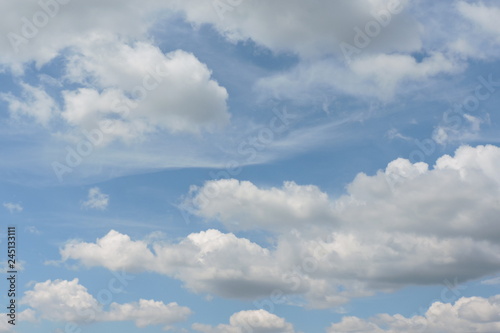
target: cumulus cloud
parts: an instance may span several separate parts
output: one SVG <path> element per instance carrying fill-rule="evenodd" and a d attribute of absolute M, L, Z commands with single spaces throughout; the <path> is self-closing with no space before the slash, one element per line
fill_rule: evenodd
<path fill-rule="evenodd" d="M 152 271 L 179 279 L 191 290 L 225 297 L 248 298 L 267 297 L 277 290 L 284 295 L 298 295 L 304 298 L 307 306 L 322 308 L 345 303 L 351 298 L 369 295 L 376 291 L 390 291 L 409 285 L 443 284 L 446 279 L 456 279 L 460 282 L 498 273 L 500 262 L 500 230 L 497 223 L 500 207 L 498 196 L 500 177 L 495 166 L 500 163 L 500 148 L 493 146 L 463 147 L 457 150 L 454 157 L 446 155 L 438 159 L 432 170 L 424 163 L 413 164 L 404 159 L 397 159 L 373 176 L 359 174 L 347 187 L 347 194 L 333 200 L 317 187 L 287 183 L 281 188 L 259 188 L 252 183 L 233 180 L 210 181 L 201 188 L 196 188 L 189 199 L 198 216 L 217 220 L 233 230 L 269 230 L 277 233 L 275 246 L 269 249 L 229 233 L 212 230 L 191 234 L 176 244 L 157 241 L 135 241 L 113 230 L 95 243 L 71 241 L 59 250 L 63 261 L 76 260 L 86 266 L 102 266 L 113 270 Z M 419 274 L 415 274 L 415 266 L 419 266 Z"/>
<path fill-rule="evenodd" d="M 18 203 L 4 202 L 3 204 L 4 208 L 5 208 L 11 213 L 17 212 L 21 212 L 23 211 L 23 207 Z"/>
<path fill-rule="evenodd" d="M 69 83 L 77 84 L 77 88 L 61 90 L 63 103 L 62 107 L 41 87 L 37 87 L 21 82 L 21 96 L 16 96 L 11 93 L 2 93 L 0 98 L 7 102 L 12 118 L 25 117 L 45 126 L 52 120 L 64 121 L 67 126 L 66 130 L 58 130 L 63 134 L 81 135 L 81 130 L 90 131 L 98 129 L 104 132 L 103 143 L 108 143 L 116 139 L 127 142 L 144 140 L 147 134 L 152 134 L 158 131 L 166 131 L 173 134 L 183 132 L 197 134 L 205 130 L 211 132 L 221 128 L 228 124 L 230 117 L 226 103 L 228 96 L 227 90 L 212 79 L 210 69 L 192 54 L 184 51 L 178 50 L 165 54 L 157 47 L 148 42 L 138 42 L 129 45 L 111 34 L 90 36 L 66 56 L 65 80 Z"/>
<path fill-rule="evenodd" d="M 300 186 L 293 182 L 285 182 L 282 188 L 261 189 L 250 182 L 233 179 L 208 181 L 203 187 L 191 187 L 191 197 L 184 202 L 184 207 L 192 207 L 193 213 L 211 219 L 221 221 L 226 227 L 236 230 L 244 230 L 260 228 L 269 230 L 280 231 L 303 227 L 306 221 L 315 221 L 315 223 L 331 223 L 335 218 L 327 194 L 323 192 L 316 186 L 311 185 L 305 186 Z"/>
<path fill-rule="evenodd" d="M 459 299 L 453 304 L 438 302 L 433 303 L 425 313 L 408 318 L 398 314 L 394 315 L 385 314 L 381 314 L 367 320 L 355 317 L 344 317 L 341 322 L 331 325 L 327 331 L 328 333 L 357 332 L 393 333 L 440 332 L 446 333 L 459 332 L 497 332 L 500 328 L 500 294 L 489 298 L 477 297 L 463 297 Z"/>
<path fill-rule="evenodd" d="M 21 303 L 26 304 L 37 312 L 41 318 L 53 321 L 63 321 L 76 322 L 80 323 L 94 321 L 98 312 L 102 311 L 102 307 L 94 297 L 88 293 L 86 288 L 79 284 L 78 278 L 71 281 L 61 280 L 52 281 L 48 279 L 46 282 L 34 284 L 33 290 L 26 291 Z"/>
<path fill-rule="evenodd" d="M 70 124 L 90 130 L 96 128 L 105 128 L 107 139 L 115 137 L 127 140 L 141 137 L 145 134 L 161 130 L 165 130 L 175 133 L 181 132 L 198 133 L 203 130 L 212 131 L 226 125 L 230 117 L 226 107 L 227 91 L 211 78 L 211 71 L 192 54 L 181 50 L 175 51 L 165 54 L 157 47 L 147 42 L 138 42 L 131 46 L 112 37 L 99 36 L 89 40 L 87 45 L 81 46 L 69 59 L 67 70 L 67 80 L 83 84 L 84 88 L 63 92 L 65 108 L 61 116 Z"/>
<path fill-rule="evenodd" d="M 103 321 L 134 321 L 137 327 L 141 328 L 152 325 L 160 325 L 168 327 L 172 324 L 186 320 L 191 313 L 189 308 L 180 306 L 176 303 L 165 304 L 158 301 L 141 299 L 139 302 L 122 304 L 111 303 L 109 311 L 105 311 L 100 303 L 80 284 L 78 278 L 71 281 L 63 280 L 47 281 L 35 284 L 32 290 L 27 291 L 21 301 L 35 311 L 39 318 L 51 321 L 59 322 L 88 323 Z"/>
<path fill-rule="evenodd" d="M 94 187 L 90 189 L 88 193 L 88 197 L 87 201 L 82 202 L 82 207 L 84 208 L 100 210 L 105 210 L 107 207 L 109 203 L 109 195 L 102 193 L 100 189 L 98 187 Z"/>
<path fill-rule="evenodd" d="M 199 332 L 208 333 L 242 333 L 246 332 L 261 333 L 294 333 L 295 331 L 292 324 L 286 322 L 285 319 L 279 317 L 264 310 L 252 310 L 248 311 L 241 311 L 232 315 L 229 320 L 229 324 L 220 324 L 214 328 L 213 326 L 196 323 L 192 325 L 193 329 Z"/>
<path fill-rule="evenodd" d="M 215 218 L 230 228 L 244 230 L 250 228 L 272 230 L 290 227 L 306 229 L 312 226 L 321 226 L 346 230 L 373 229 L 380 231 L 408 231 L 431 235 L 450 235 L 494 240 L 492 232 L 497 235 L 500 231 L 494 217 L 499 213 L 498 190 L 500 176 L 492 166 L 500 162 L 500 148 L 489 145 L 476 147 L 464 146 L 457 149 L 454 157 L 446 155 L 438 159 L 433 169 L 424 163 L 413 163 L 401 158 L 390 162 L 385 170 L 381 170 L 372 176 L 361 173 L 347 186 L 347 194 L 335 199 L 329 197 L 316 186 L 287 183 L 281 188 L 259 188 L 249 182 L 234 180 L 209 181 L 202 188 L 194 188 L 186 203 L 193 207 L 193 212 L 202 217 L 210 219 Z M 481 197 L 470 196 L 471 193 L 482 193 Z"/>

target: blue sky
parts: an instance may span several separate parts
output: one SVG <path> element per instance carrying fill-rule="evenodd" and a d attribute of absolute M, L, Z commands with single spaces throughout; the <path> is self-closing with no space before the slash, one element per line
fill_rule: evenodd
<path fill-rule="evenodd" d="M 395 332 L 500 332 L 500 147 L 498 106 L 500 102 L 500 8 L 496 1 L 364 0 L 347 1 L 155 0 L 90 1 L 32 0 L 21 3 L 3 1 L 0 46 L 0 217 L 3 222 L 3 270 L 7 276 L 7 226 L 17 226 L 17 315 L 14 327 L 3 312 L 0 332 L 200 332 L 204 333 Z M 5 283 L 1 298 L 4 305 L 10 304 Z"/>

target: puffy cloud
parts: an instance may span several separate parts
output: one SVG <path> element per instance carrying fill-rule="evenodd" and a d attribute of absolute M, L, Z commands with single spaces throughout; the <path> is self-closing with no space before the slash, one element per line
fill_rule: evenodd
<path fill-rule="evenodd" d="M 175 277 L 184 281 L 187 287 L 196 292 L 206 292 L 227 297 L 233 297 L 252 298 L 256 296 L 267 296 L 273 289 L 284 286 L 280 280 L 279 269 L 274 266 L 270 251 L 244 238 L 238 238 L 232 234 L 224 234 L 216 230 L 209 230 L 191 234 L 180 242 L 176 244 L 165 244 L 158 242 L 152 244 L 155 253 L 148 248 L 150 244 L 144 241 L 132 241 L 129 236 L 112 231 L 94 244 L 74 241 L 68 243 L 60 250 L 63 262 L 70 259 L 78 260 L 86 266 L 103 266 L 113 270 L 142 271 L 152 271 Z"/>
<path fill-rule="evenodd" d="M 394 315 L 385 314 L 381 314 L 367 320 L 355 317 L 344 317 L 340 323 L 332 324 L 327 332 L 333 333 L 350 332 L 403 333 L 430 332 L 441 332 L 445 333 L 450 332 L 494 332 L 500 330 L 500 294 L 489 298 L 475 297 L 463 297 L 459 299 L 453 304 L 438 302 L 433 303 L 425 313 L 408 318 L 398 314 Z"/>
<path fill-rule="evenodd" d="M 61 251 L 62 260 L 66 260 L 70 258 L 80 259 L 84 265 L 89 267 L 102 265 L 114 270 L 125 269 L 129 271 L 133 271 L 138 269 L 138 267 L 149 267 L 152 263 L 154 256 L 149 250 L 146 242 L 136 241 L 134 242 L 126 235 L 121 234 L 115 231 L 111 231 L 104 237 L 97 240 L 95 244 L 87 243 L 82 243 L 75 241 L 67 243 Z"/>
<path fill-rule="evenodd" d="M 179 50 L 165 54 L 157 47 L 147 42 L 138 42 L 130 45 L 113 36 L 108 34 L 89 37 L 83 44 L 68 51 L 65 78 L 68 83 L 76 83 L 79 87 L 72 90 L 66 89 L 61 91 L 63 103 L 61 109 L 52 97 L 47 94 L 43 88 L 21 83 L 22 93 L 20 98 L 10 93 L 2 93 L 0 97 L 8 103 L 12 118 L 28 117 L 45 126 L 53 119 L 64 120 L 67 126 L 66 130 L 57 130 L 77 135 L 82 129 L 88 131 L 99 129 L 105 132 L 103 142 L 108 143 L 116 138 L 127 142 L 144 140 L 146 134 L 151 134 L 159 131 L 197 133 L 205 130 L 211 132 L 226 126 L 230 118 L 226 103 L 228 96 L 227 90 L 211 78 L 211 71 L 192 54 Z"/>
<path fill-rule="evenodd" d="M 152 325 L 163 325 L 168 326 L 177 322 L 185 321 L 192 311 L 188 308 L 180 306 L 176 303 L 165 304 L 158 301 L 141 299 L 138 303 L 117 304 L 119 303 L 111 303 L 109 311 L 105 311 L 102 306 L 93 296 L 88 293 L 86 288 L 80 284 L 78 278 L 71 281 L 59 280 L 36 283 L 32 290 L 26 292 L 21 302 L 31 307 L 40 318 L 52 321 L 61 322 L 88 323 L 103 321 L 134 321 L 137 327 L 144 327 Z M 29 315 L 33 318 L 33 312 Z"/>
<path fill-rule="evenodd" d="M 192 54 L 179 50 L 165 54 L 145 37 L 147 28 L 154 20 L 151 13 L 161 8 L 166 9 L 169 5 L 151 1 L 128 0 L 120 10 L 113 9 L 112 2 L 89 3 L 86 8 L 75 2 L 61 4 L 62 0 L 31 1 L 27 4 L 1 4 L 0 9 L 12 14 L 0 25 L 0 29 L 18 35 L 29 30 L 31 17 L 48 17 L 50 24 L 42 28 L 33 27 L 33 37 L 22 43 L 13 48 L 19 48 L 17 53 L 9 46 L 0 44 L 0 49 L 5 49 L 4 58 L 0 57 L 0 64 L 11 65 L 19 69 L 31 60 L 35 60 L 41 65 L 59 56 L 65 61 L 64 83 L 77 83 L 76 89 L 62 89 L 63 104 L 61 108 L 44 89 L 21 82 L 22 97 L 15 96 L 11 93 L 4 93 L 0 97 L 7 102 L 13 117 L 27 116 L 46 126 L 53 117 L 61 115 L 70 127 L 76 126 L 78 130 L 107 129 L 106 143 L 117 137 L 126 141 L 144 139 L 142 135 L 164 130 L 174 133 L 182 132 L 197 133 L 203 130 L 213 131 L 226 125 L 230 117 L 226 107 L 227 91 L 211 78 L 211 71 Z M 93 15 L 91 20 L 83 21 L 88 15 Z M 46 13 L 54 11 L 52 18 Z M 135 25 L 143 29 L 130 28 Z"/>
<path fill-rule="evenodd" d="M 179 279 L 191 290 L 231 298 L 254 298 L 268 297 L 277 291 L 281 293 L 285 302 L 296 296 L 302 297 L 302 304 L 312 307 L 323 308 L 347 302 L 350 298 L 370 295 L 375 291 L 391 291 L 409 285 L 443 284 L 449 278 L 461 282 L 497 273 L 500 262 L 500 230 L 498 226 L 500 176 L 496 167 L 500 162 L 500 148 L 492 146 L 479 146 L 475 148 L 464 146 L 457 150 L 454 157 L 446 155 L 438 159 L 432 170 L 424 163 L 412 163 L 404 159 L 397 159 L 373 176 L 360 174 L 348 185 L 346 194 L 334 200 L 315 186 L 301 186 L 290 182 L 279 188 L 260 188 L 249 182 L 233 180 L 210 181 L 200 188 L 195 188 L 188 200 L 199 216 L 218 220 L 233 230 L 270 230 L 277 233 L 274 246 L 268 249 L 233 234 L 212 230 L 191 234 L 177 243 L 166 243 L 159 241 L 133 241 L 128 236 L 112 231 L 95 243 L 71 241 L 60 250 L 63 261 L 76 260 L 87 266 L 102 266 L 113 270 L 152 271 Z"/>
<path fill-rule="evenodd" d="M 23 209 L 22 205 L 18 203 L 4 202 L 3 204 L 4 208 L 5 208 L 11 213 L 18 212 L 22 212 L 23 210 Z"/>
<path fill-rule="evenodd" d="M 317 223 L 330 222 L 335 219 L 327 194 L 323 192 L 317 187 L 312 185 L 306 186 L 300 186 L 293 182 L 285 182 L 282 188 L 261 189 L 250 182 L 227 179 L 207 182 L 202 188 L 191 187 L 192 198 L 185 200 L 185 207 L 191 206 L 195 214 L 207 218 L 221 221 L 228 228 L 236 230 L 245 230 L 258 228 L 281 231 L 304 226 L 305 221 L 313 221 Z"/>
<path fill-rule="evenodd" d="M 261 333 L 294 333 L 295 331 L 292 324 L 286 322 L 285 319 L 279 317 L 264 310 L 251 310 L 249 311 L 241 311 L 232 315 L 230 318 L 230 324 L 221 324 L 216 327 L 212 327 L 209 325 L 200 324 L 196 323 L 192 325 L 192 328 L 197 331 L 205 333 L 242 333 L 246 332 Z"/>
<path fill-rule="evenodd" d="M 81 323 L 95 321 L 98 312 L 102 311 L 102 307 L 94 297 L 89 294 L 84 286 L 80 285 L 78 279 L 70 281 L 62 280 L 48 281 L 35 284 L 32 290 L 26 291 L 21 303 L 26 304 L 37 312 L 42 318 L 53 321 L 65 321 Z"/>
<path fill-rule="evenodd" d="M 89 190 L 88 195 L 88 200 L 82 203 L 82 207 L 92 209 L 102 210 L 106 209 L 109 203 L 109 195 L 102 193 L 100 189 L 98 187 L 94 187 Z"/>

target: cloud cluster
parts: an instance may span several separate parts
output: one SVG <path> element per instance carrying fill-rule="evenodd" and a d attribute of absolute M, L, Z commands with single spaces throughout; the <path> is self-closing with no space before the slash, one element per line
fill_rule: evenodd
<path fill-rule="evenodd" d="M 47 281 L 35 284 L 33 289 L 25 292 L 22 302 L 34 310 L 38 317 L 46 320 L 60 322 L 70 322 L 80 324 L 104 321 L 134 321 L 137 327 L 141 328 L 152 325 L 168 326 L 178 322 L 185 321 L 192 311 L 188 308 L 180 306 L 176 303 L 165 304 L 158 301 L 141 299 L 139 302 L 123 304 L 111 303 L 108 311 L 104 310 L 102 305 L 80 284 L 78 278 L 71 281 L 63 280 Z"/>
<path fill-rule="evenodd" d="M 321 308 L 341 304 L 353 297 L 366 296 L 378 290 L 393 290 L 409 285 L 441 284 L 446 280 L 466 281 L 497 273 L 500 262 L 500 230 L 498 226 L 500 176 L 495 166 L 500 163 L 500 148 L 493 146 L 464 147 L 457 149 L 454 157 L 446 155 L 440 158 L 432 170 L 424 163 L 413 164 L 403 158 L 390 162 L 386 169 L 372 176 L 360 174 L 347 186 L 347 194 L 334 200 L 314 186 L 301 186 L 290 182 L 279 188 L 259 188 L 252 183 L 233 180 L 209 181 L 201 188 L 193 188 L 189 202 L 198 216 L 217 220 L 232 230 L 267 230 L 277 233 L 275 246 L 269 249 L 233 234 L 212 230 L 191 234 L 177 243 L 134 241 L 126 235 L 112 231 L 95 243 L 72 241 L 59 250 L 63 261 L 76 260 L 86 266 L 102 266 L 113 270 L 152 271 L 181 279 L 190 290 L 227 297 L 256 298 L 268 296 L 277 290 L 286 295 L 298 294 L 304 297 L 308 306 Z M 481 198 L 470 194 L 481 193 Z"/>
<path fill-rule="evenodd" d="M 489 298 L 477 297 L 463 297 L 459 299 L 453 304 L 437 302 L 433 303 L 423 315 L 418 315 L 408 318 L 398 314 L 394 315 L 384 314 L 380 314 L 367 320 L 352 316 L 343 318 L 341 322 L 331 325 L 327 331 L 328 333 L 359 332 L 388 333 L 404 333 L 431 332 L 453 333 L 454 332 L 495 332 L 500 330 L 500 294 Z"/>
<path fill-rule="evenodd" d="M 147 42 L 128 44 L 110 35 L 90 37 L 72 50 L 66 57 L 65 82 L 76 85 L 74 89 L 64 89 L 60 91 L 62 99 L 62 106 L 41 87 L 36 87 L 21 82 L 21 97 L 10 93 L 3 93 L 0 97 L 7 102 L 12 118 L 30 119 L 55 131 L 50 124 L 64 122 L 67 128 L 66 135 L 96 130 L 104 132 L 101 145 L 118 139 L 127 142 L 144 140 L 148 135 L 160 131 L 171 133 L 197 133 L 219 129 L 228 124 L 230 116 L 227 110 L 226 102 L 228 95 L 227 91 L 211 78 L 211 71 L 192 54 L 181 50 L 175 51 L 165 54 L 157 47 Z"/>

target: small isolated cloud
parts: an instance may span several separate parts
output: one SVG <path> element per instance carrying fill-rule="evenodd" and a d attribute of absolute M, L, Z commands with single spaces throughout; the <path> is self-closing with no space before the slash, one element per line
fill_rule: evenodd
<path fill-rule="evenodd" d="M 481 282 L 482 284 L 491 285 L 500 285 L 500 276 L 493 278 L 482 281 Z"/>
<path fill-rule="evenodd" d="M 282 318 L 268 312 L 262 309 L 258 310 L 241 311 L 232 315 L 229 320 L 229 324 L 220 324 L 216 327 L 196 323 L 191 326 L 196 331 L 206 333 L 242 333 L 246 332 L 261 333 L 294 333 L 295 331 L 292 324 L 288 323 Z"/>
<path fill-rule="evenodd" d="M 39 229 L 34 226 L 27 226 L 26 228 L 25 226 L 25 231 L 26 231 L 32 234 L 39 234 L 41 233 Z"/>
<path fill-rule="evenodd" d="M 3 205 L 10 213 L 18 212 L 22 212 L 23 211 L 23 207 L 18 203 L 16 203 L 4 202 Z"/>
<path fill-rule="evenodd" d="M 27 291 L 21 302 L 29 306 L 33 310 L 29 317 L 34 319 L 35 313 L 42 319 L 57 322 L 69 322 L 82 324 L 86 323 L 101 322 L 134 321 L 137 327 L 141 328 L 152 325 L 161 325 L 167 328 L 174 323 L 185 321 L 192 311 L 188 308 L 180 306 L 176 303 L 165 304 L 159 301 L 141 299 L 137 302 L 123 304 L 111 303 L 109 311 L 105 311 L 102 306 L 87 290 L 83 285 L 79 284 L 79 280 L 75 278 L 71 281 L 63 280 L 48 281 L 35 284 L 32 290 Z"/>
<path fill-rule="evenodd" d="M 82 203 L 82 208 L 101 210 L 105 210 L 107 207 L 109 203 L 109 195 L 102 193 L 100 189 L 98 187 L 94 187 L 89 190 L 88 196 L 88 200 Z"/>
<path fill-rule="evenodd" d="M 397 159 L 374 175 L 358 174 L 348 186 L 344 195 L 334 198 L 316 186 L 286 182 L 280 187 L 260 187 L 248 181 L 229 179 L 209 181 L 199 188 L 193 188 L 187 202 L 199 217 L 216 221 L 233 231 L 259 230 L 277 233 L 275 246 L 267 248 L 242 237 L 212 229 L 191 234 L 175 242 L 166 242 L 153 239 L 132 240 L 130 236 L 113 230 L 94 242 L 69 241 L 60 250 L 62 263 L 73 260 L 86 267 L 101 266 L 115 271 L 140 272 L 153 272 L 181 280 L 190 291 L 228 298 L 255 299 L 269 296 L 275 289 L 290 297 L 300 296 L 308 307 L 326 308 L 343 304 L 354 298 L 370 295 L 377 291 L 397 290 L 406 286 L 440 284 L 451 276 L 461 282 L 498 274 L 500 265 L 500 238 L 498 189 L 500 176 L 496 167 L 500 162 L 500 148 L 493 146 L 462 146 L 453 156 L 445 155 L 438 159 L 433 168 L 424 163 L 412 163 L 405 159 Z M 417 265 L 420 273 L 414 273 Z"/>
<path fill-rule="evenodd" d="M 393 333 L 420 332 L 439 332 L 443 333 L 466 332 L 496 332 L 500 331 L 500 294 L 489 298 L 475 297 L 462 297 L 453 304 L 439 302 L 434 302 L 424 314 L 420 315 L 416 315 L 410 318 L 405 317 L 399 314 L 394 315 L 384 314 L 380 314 L 374 317 L 365 320 L 354 316 L 344 317 L 341 322 L 331 325 L 327 333 L 358 332 Z"/>

